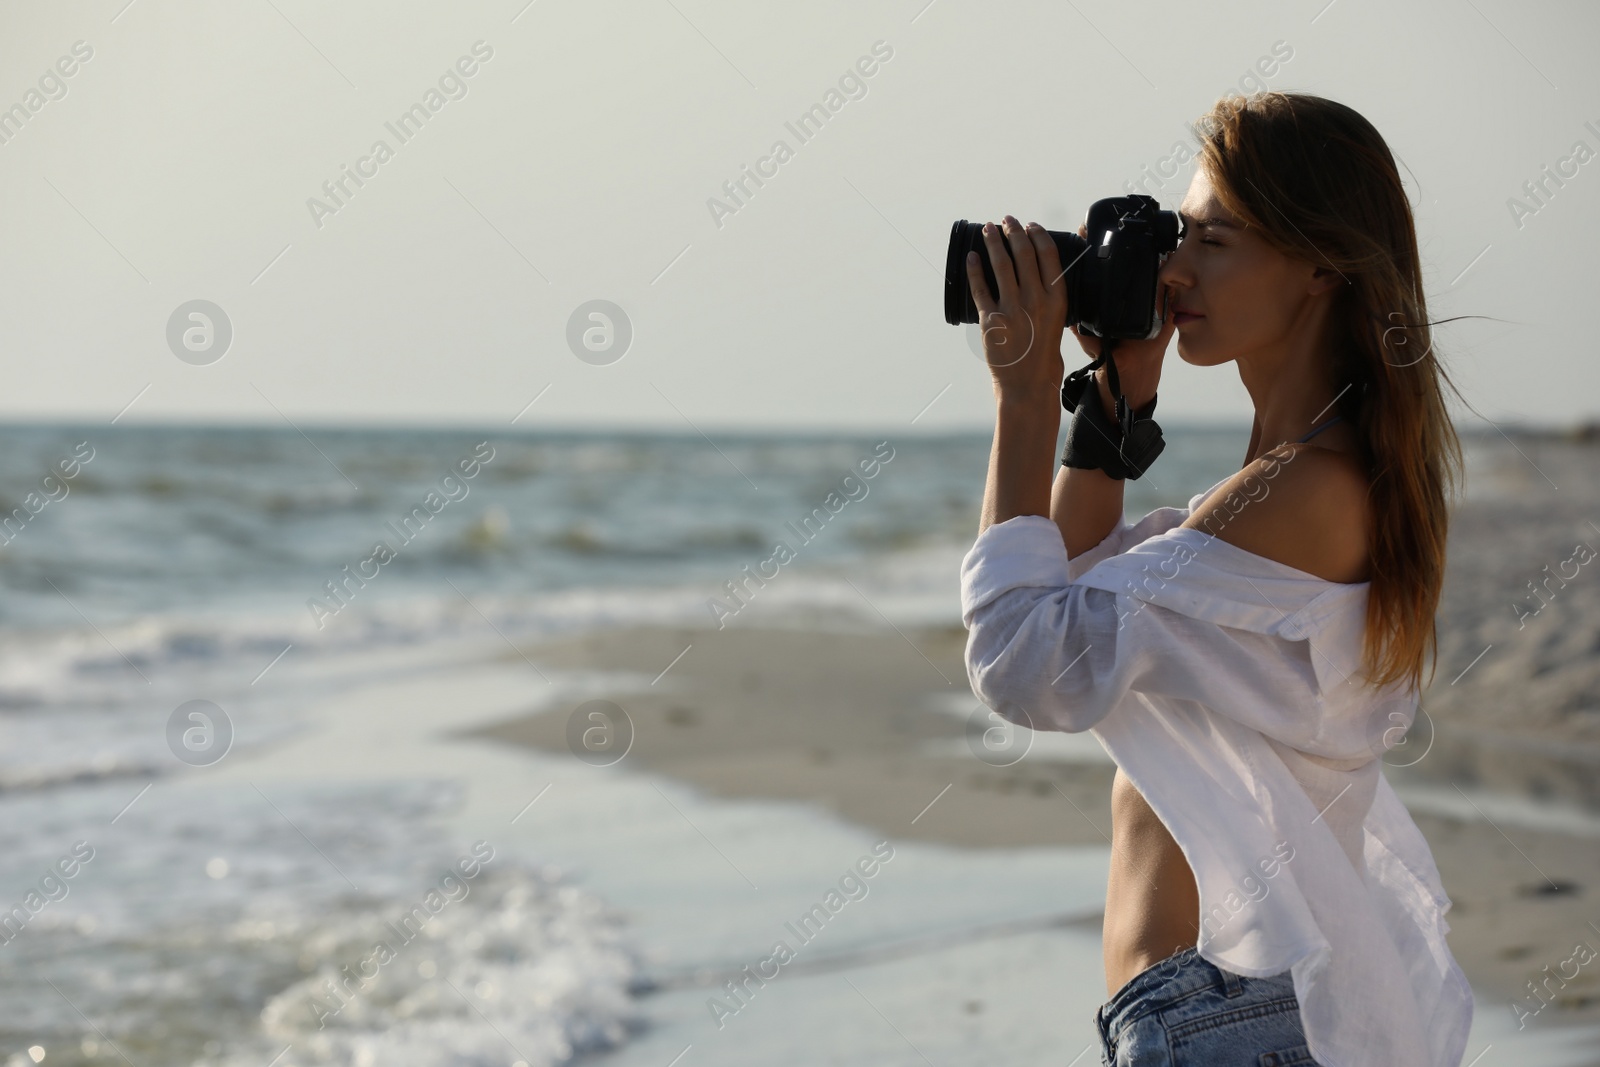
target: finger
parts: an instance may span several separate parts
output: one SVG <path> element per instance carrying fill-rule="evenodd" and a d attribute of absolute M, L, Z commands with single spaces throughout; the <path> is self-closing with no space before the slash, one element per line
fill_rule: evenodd
<path fill-rule="evenodd" d="M 1038 259 L 1041 277 L 1045 284 L 1046 290 L 1054 295 L 1058 292 L 1065 299 L 1064 272 L 1061 267 L 1058 247 L 1043 226 L 1037 223 L 1030 223 L 1027 229 Z"/>
<path fill-rule="evenodd" d="M 984 241 L 988 252 L 991 266 L 996 279 L 1000 304 L 1008 306 L 1015 305 L 1017 301 L 1017 285 L 1013 265 L 1000 229 L 991 223 L 986 223 L 983 232 Z"/>
<path fill-rule="evenodd" d="M 1160 350 L 1164 351 L 1175 333 L 1175 317 L 1169 309 L 1164 315 L 1160 329 L 1154 341 Z"/>
<path fill-rule="evenodd" d="M 1037 303 L 1044 291 L 1044 285 L 1040 275 L 1040 269 L 1032 240 L 1019 221 L 1008 214 L 1002 222 L 1013 256 L 1021 294 L 1029 304 Z"/>
<path fill-rule="evenodd" d="M 1160 300 L 1161 325 L 1160 330 L 1156 339 L 1164 350 L 1168 340 L 1175 331 L 1175 314 L 1173 309 L 1177 301 L 1177 294 L 1169 287 L 1163 287 Z"/>
<path fill-rule="evenodd" d="M 967 276 L 975 307 L 982 314 L 991 314 L 998 308 L 989 292 L 981 265 L 981 261 L 976 252 L 969 252 L 965 263 Z"/>

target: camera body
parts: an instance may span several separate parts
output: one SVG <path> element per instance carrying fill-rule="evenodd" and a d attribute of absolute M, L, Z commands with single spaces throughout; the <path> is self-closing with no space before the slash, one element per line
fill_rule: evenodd
<path fill-rule="evenodd" d="M 1160 332 L 1165 309 L 1157 307 L 1159 267 L 1178 244 L 1181 223 L 1174 212 L 1161 210 L 1157 201 L 1149 196 L 1134 194 L 1098 200 L 1090 206 L 1085 225 L 1087 240 L 1071 232 L 1046 231 L 1058 249 L 1067 287 L 1068 326 L 1077 326 L 1082 333 L 1109 339 L 1150 339 Z M 947 254 L 945 282 L 945 320 L 952 325 L 978 322 L 978 313 L 967 279 L 965 260 L 969 251 L 977 252 L 991 295 L 999 292 L 980 225 L 959 219 L 952 227 Z"/>

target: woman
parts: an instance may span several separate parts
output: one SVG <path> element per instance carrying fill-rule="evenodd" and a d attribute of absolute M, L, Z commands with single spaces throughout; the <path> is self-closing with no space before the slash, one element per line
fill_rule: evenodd
<path fill-rule="evenodd" d="M 1103 931 L 1108 1000 L 1097 1015 L 1107 1064 L 1458 1065 L 1473 1012 L 1469 986 L 1445 943 L 1447 900 L 1427 845 L 1379 771 L 1382 753 L 1402 738 L 1416 711 L 1444 566 L 1448 493 L 1459 480 L 1460 448 L 1442 399 L 1443 372 L 1431 350 L 1413 220 L 1393 159 L 1379 133 L 1353 109 L 1312 95 L 1272 93 L 1222 99 L 1206 118 L 1197 174 L 1180 209 L 1185 235 L 1161 268 L 1164 326 L 1156 339 L 1121 343 L 1113 352 L 1122 391 L 1134 411 L 1154 402 L 1165 348 L 1176 329 L 1179 357 L 1200 367 L 1234 362 L 1256 410 L 1244 467 L 1178 508 L 1159 508 L 1131 526 L 1123 520 L 1123 482 L 1098 469 L 1062 468 L 1050 484 L 1060 420 L 1066 290 L 1055 244 L 1037 224 L 984 228 L 999 293 L 989 292 L 975 254 L 967 262 L 999 408 L 979 536 L 961 568 L 969 679 L 978 698 L 1006 719 L 1035 729 L 1092 730 L 1115 761 L 1112 858 Z M 1095 374 L 1105 412 L 1115 418 L 1104 365 Z"/>

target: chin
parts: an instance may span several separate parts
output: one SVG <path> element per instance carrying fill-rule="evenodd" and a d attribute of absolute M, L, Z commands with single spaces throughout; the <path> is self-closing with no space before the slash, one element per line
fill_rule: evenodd
<path fill-rule="evenodd" d="M 1203 367 L 1219 366 L 1231 361 L 1233 357 L 1208 350 L 1202 347 L 1198 351 L 1193 344 L 1188 342 L 1183 338 L 1179 338 L 1176 348 L 1177 354 L 1184 362 L 1194 366 Z"/>

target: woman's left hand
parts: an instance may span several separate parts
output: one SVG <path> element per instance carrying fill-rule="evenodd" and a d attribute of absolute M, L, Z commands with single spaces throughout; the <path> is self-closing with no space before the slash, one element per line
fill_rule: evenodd
<path fill-rule="evenodd" d="M 985 223 L 984 240 L 999 291 L 998 300 L 990 294 L 976 253 L 968 254 L 966 268 L 982 334 L 985 355 L 998 397 L 1059 406 L 1064 367 L 1061 344 L 1068 309 L 1066 287 L 1057 247 L 1044 228 L 1035 222 L 1024 228 L 1013 216 L 1006 215 L 1003 230 Z"/>

